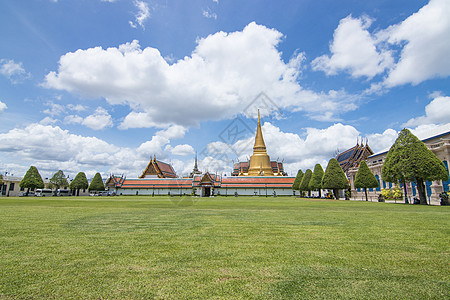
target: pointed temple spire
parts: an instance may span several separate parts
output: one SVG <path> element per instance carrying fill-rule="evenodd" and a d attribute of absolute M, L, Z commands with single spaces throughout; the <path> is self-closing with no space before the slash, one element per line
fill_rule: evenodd
<path fill-rule="evenodd" d="M 260 113 L 258 108 L 258 120 L 256 136 L 255 141 L 254 148 L 252 149 L 265 150 L 266 150 L 266 148 L 262 133 L 260 121 Z"/>
<path fill-rule="evenodd" d="M 199 170 L 198 169 L 198 165 L 197 152 L 196 150 L 195 157 L 194 167 L 193 169 L 189 176 L 189 178 L 193 178 L 195 175 L 199 175 L 203 173 Z"/>
<path fill-rule="evenodd" d="M 194 170 L 198 170 L 197 155 L 197 150 L 195 154 L 195 159 Z"/>
<path fill-rule="evenodd" d="M 259 108 L 258 110 L 258 122 L 256 135 L 255 139 L 255 143 L 253 149 L 253 154 L 250 159 L 250 165 L 248 171 L 248 175 L 253 176 L 263 175 L 266 176 L 273 176 L 274 174 L 271 165 L 269 156 L 267 152 L 263 137 L 261 126 Z"/>

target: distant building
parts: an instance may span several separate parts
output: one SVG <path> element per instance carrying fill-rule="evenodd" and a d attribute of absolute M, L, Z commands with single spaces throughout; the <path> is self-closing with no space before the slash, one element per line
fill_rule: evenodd
<path fill-rule="evenodd" d="M 190 173 L 189 178 L 192 178 L 196 175 L 201 175 L 202 173 L 198 168 L 197 155 L 196 153 L 194 167 L 192 172 Z"/>
<path fill-rule="evenodd" d="M 244 163 L 235 164 L 233 173 L 231 177 L 225 177 L 207 172 L 203 174 L 198 169 L 196 157 L 194 168 L 189 177 L 190 178 L 177 178 L 175 173 L 171 165 L 157 160 L 154 158 L 150 162 L 140 177 L 136 179 L 129 179 L 123 176 L 112 176 L 107 180 L 106 185 L 109 189 L 119 195 L 187 195 L 210 196 L 216 195 L 233 196 L 247 195 L 258 196 L 290 196 L 296 193 L 291 188 L 296 177 L 288 177 L 284 171 L 282 162 L 270 161 L 266 148 L 262 134 L 260 122 L 260 117 L 258 112 L 258 122 L 253 154 L 246 166 Z"/>
<path fill-rule="evenodd" d="M 155 156 L 149 163 L 143 172 L 141 176 L 139 176 L 140 179 L 147 178 L 177 178 L 177 176 L 173 168 L 170 164 L 157 160 Z"/>
<path fill-rule="evenodd" d="M 22 179 L 22 177 L 17 177 L 4 175 L 3 178 L 3 184 L 0 185 L 0 196 L 5 197 L 10 197 L 19 196 L 20 191 L 25 191 L 25 189 L 21 189 L 19 185 Z"/>
<path fill-rule="evenodd" d="M 369 156 L 365 159 L 370 169 L 377 179 L 380 184 L 378 188 L 372 188 L 368 189 L 368 195 L 373 201 L 377 201 L 377 197 L 381 193 L 381 189 L 391 188 L 396 185 L 382 180 L 382 169 L 388 150 L 380 153 L 374 154 Z M 443 162 L 448 172 L 449 168 L 450 152 L 450 132 L 445 133 L 430 137 L 422 140 L 429 149 Z M 425 183 L 426 187 L 426 194 L 432 204 L 439 204 L 440 201 L 439 194 L 445 191 L 449 191 L 450 179 L 446 181 L 428 181 Z M 360 163 L 352 165 L 347 171 L 347 175 L 350 181 L 351 185 L 352 198 L 357 199 L 361 199 L 364 197 L 364 193 L 363 189 L 357 189 L 354 187 L 354 183 L 359 164 Z M 415 182 L 406 182 L 408 197 L 412 198 L 418 196 Z M 403 189 L 403 184 L 399 184 L 398 186 Z"/>
<path fill-rule="evenodd" d="M 348 175 L 348 171 L 352 168 L 357 167 L 362 160 L 367 160 L 368 157 L 374 154 L 374 153 L 368 145 L 367 139 L 365 144 L 365 146 L 361 140 L 361 144 L 358 143 L 353 147 L 337 155 L 336 158 L 344 172 Z"/>
<path fill-rule="evenodd" d="M 284 170 L 282 162 L 275 161 L 271 161 L 266 148 L 262 132 L 260 121 L 260 114 L 258 109 L 258 119 L 257 130 L 253 150 L 253 154 L 248 162 L 239 162 L 234 164 L 233 169 L 232 176 L 287 176 L 287 174 Z"/>

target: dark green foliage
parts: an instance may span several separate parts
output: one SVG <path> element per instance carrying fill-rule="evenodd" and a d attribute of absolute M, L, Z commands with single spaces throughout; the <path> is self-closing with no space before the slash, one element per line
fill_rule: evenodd
<path fill-rule="evenodd" d="M 309 169 L 307 169 L 303 177 L 302 178 L 301 182 L 299 186 L 300 191 L 310 191 L 309 184 L 310 181 L 312 176 L 312 171 Z"/>
<path fill-rule="evenodd" d="M 300 185 L 302 178 L 304 174 L 302 170 L 299 170 L 292 186 L 292 189 L 295 190 L 299 190 Z"/>
<path fill-rule="evenodd" d="M 316 164 L 314 170 L 313 174 L 309 183 L 309 189 L 312 190 L 318 190 L 319 192 L 319 197 L 321 197 L 322 180 L 324 173 L 322 166 L 320 164 Z"/>
<path fill-rule="evenodd" d="M 40 174 L 35 166 L 31 166 L 20 183 L 20 185 L 19 183 L 20 188 L 27 188 L 27 195 L 29 190 L 29 189 L 44 188 L 44 183 Z"/>
<path fill-rule="evenodd" d="M 448 179 L 448 174 L 444 164 L 437 158 L 435 154 L 426 147 L 426 145 L 415 136 L 407 129 L 403 129 L 400 133 L 394 144 L 390 149 L 383 164 L 382 175 L 383 180 L 395 183 L 405 180 L 416 182 L 421 205 L 422 204 L 427 204 L 424 183 L 425 181 L 442 180 L 444 181 Z"/>
<path fill-rule="evenodd" d="M 96 173 L 89 187 L 89 191 L 104 191 L 105 189 L 102 179 L 101 175 L 98 173 Z"/>
<path fill-rule="evenodd" d="M 4 183 L 3 182 L 3 175 L 0 174 L 0 184 Z"/>
<path fill-rule="evenodd" d="M 87 189 L 89 185 L 85 174 L 84 172 L 79 172 L 74 179 L 70 184 L 70 189 L 72 190 L 76 190 L 77 192 L 77 197 L 79 194 L 79 190 L 82 189 Z"/>
<path fill-rule="evenodd" d="M 49 183 L 50 188 L 58 189 L 63 188 L 67 188 L 69 185 L 65 176 L 62 170 L 58 170 L 49 181 L 50 185 Z"/>
<path fill-rule="evenodd" d="M 376 178 L 370 170 L 365 161 L 361 161 L 361 162 L 357 171 L 355 180 L 354 185 L 357 188 L 363 188 L 365 193 L 366 201 L 368 201 L 367 192 L 367 188 L 376 188 L 380 185 L 379 184 Z"/>
<path fill-rule="evenodd" d="M 322 189 L 332 189 L 336 199 L 339 199 L 338 189 L 349 189 L 349 183 L 347 178 L 344 172 L 336 159 L 332 158 L 329 162 L 327 166 L 326 170 L 322 179 Z"/>

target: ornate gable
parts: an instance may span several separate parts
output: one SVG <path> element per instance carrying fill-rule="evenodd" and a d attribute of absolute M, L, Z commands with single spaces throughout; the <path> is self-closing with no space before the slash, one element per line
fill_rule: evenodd
<path fill-rule="evenodd" d="M 139 178 L 175 178 L 177 177 L 171 165 L 157 160 L 154 157 L 149 163 Z"/>

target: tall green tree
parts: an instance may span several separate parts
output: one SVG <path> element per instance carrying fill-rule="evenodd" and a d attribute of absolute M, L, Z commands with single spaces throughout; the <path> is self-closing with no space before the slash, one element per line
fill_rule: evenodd
<path fill-rule="evenodd" d="M 368 201 L 367 190 L 367 188 L 375 188 L 379 187 L 379 183 L 374 175 L 370 170 L 366 162 L 365 161 L 361 161 L 357 172 L 355 180 L 354 185 L 357 188 L 362 188 L 364 189 L 366 201 Z"/>
<path fill-rule="evenodd" d="M 35 166 L 31 166 L 27 172 L 26 173 L 19 185 L 21 189 L 22 188 L 27 188 L 26 196 L 29 193 L 30 189 L 43 188 L 44 188 L 44 183 L 40 174 Z"/>
<path fill-rule="evenodd" d="M 0 185 L 3 184 L 3 176 L 4 175 L 0 174 Z"/>
<path fill-rule="evenodd" d="M 103 181 L 101 176 L 100 173 L 96 173 L 90 185 L 89 186 L 89 191 L 105 191 L 105 189 Z"/>
<path fill-rule="evenodd" d="M 302 178 L 304 174 L 302 170 L 299 170 L 292 186 L 292 189 L 295 190 L 299 190 L 299 186 L 301 182 Z"/>
<path fill-rule="evenodd" d="M 302 178 L 301 182 L 299 186 L 299 190 L 303 192 L 304 191 L 308 191 L 308 196 L 310 196 L 309 191 L 310 193 L 309 183 L 311 179 L 312 175 L 312 171 L 309 169 L 307 169 L 303 177 Z"/>
<path fill-rule="evenodd" d="M 67 188 L 69 185 L 63 171 L 62 170 L 58 170 L 49 181 L 49 186 L 57 190 L 61 188 Z"/>
<path fill-rule="evenodd" d="M 344 172 L 336 159 L 332 158 L 328 163 L 326 170 L 322 179 L 322 188 L 327 189 L 332 189 L 334 195 L 336 199 L 339 199 L 339 195 L 338 190 L 341 189 L 349 189 L 349 183 L 347 178 Z"/>
<path fill-rule="evenodd" d="M 318 190 L 319 192 L 319 198 L 321 198 L 322 179 L 324 174 L 324 171 L 321 165 L 316 163 L 313 174 L 309 183 L 309 186 L 310 190 Z"/>
<path fill-rule="evenodd" d="M 70 189 L 73 190 L 77 190 L 76 195 L 79 196 L 79 193 L 80 189 L 87 189 L 89 186 L 86 176 L 84 172 L 79 172 L 74 179 L 70 184 Z"/>
<path fill-rule="evenodd" d="M 382 177 L 384 181 L 396 183 L 407 180 L 416 182 L 420 203 L 425 205 L 427 204 L 424 181 L 442 180 L 445 181 L 448 179 L 448 174 L 444 164 L 434 153 L 427 148 L 425 144 L 421 141 L 407 129 L 403 129 L 393 145 L 390 149 L 386 157 L 382 170 Z"/>

